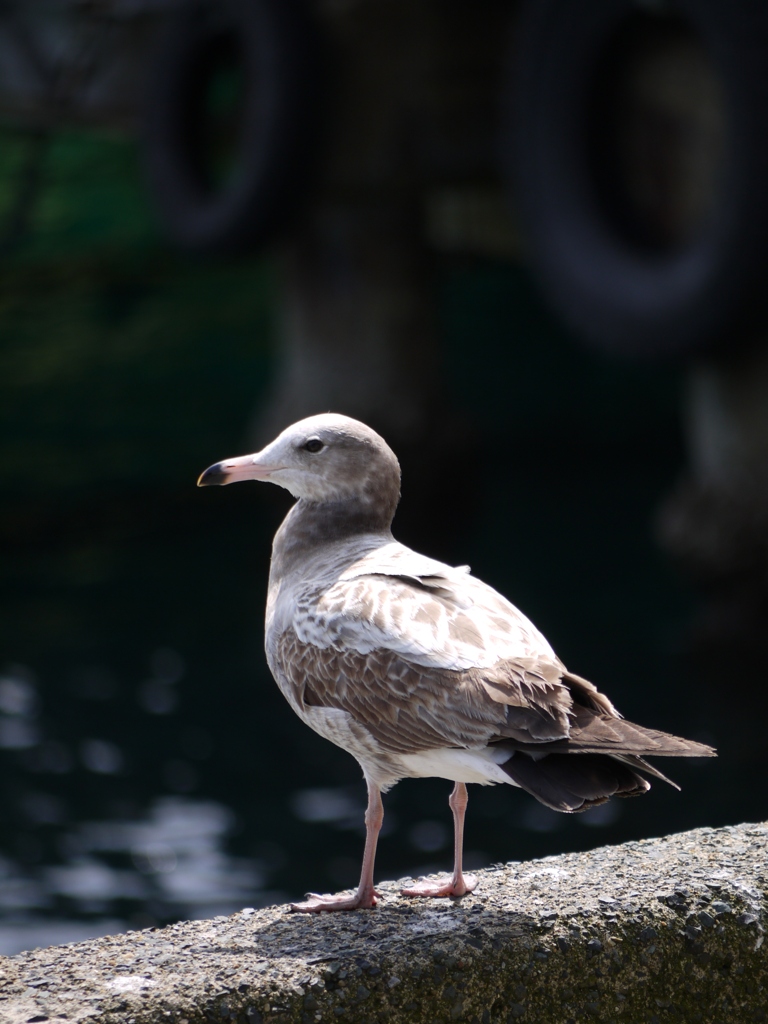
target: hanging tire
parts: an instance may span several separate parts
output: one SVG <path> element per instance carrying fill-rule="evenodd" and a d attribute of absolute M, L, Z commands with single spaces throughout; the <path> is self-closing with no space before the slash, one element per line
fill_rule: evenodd
<path fill-rule="evenodd" d="M 144 116 L 143 155 L 145 175 L 158 220 L 169 240 L 182 249 L 199 253 L 232 253 L 262 247 L 289 223 L 307 190 L 317 134 L 317 41 L 303 0 L 184 0 L 168 18 L 158 38 Z"/>
<path fill-rule="evenodd" d="M 507 78 L 502 139 L 503 157 L 514 204 L 520 217 L 530 263 L 551 303 L 584 340 L 604 350 L 642 356 L 678 355 L 755 336 L 767 322 L 768 222 L 768 8 L 759 0 L 681 0 L 663 5 L 638 4 L 628 0 L 527 0 L 523 6 Z M 657 89 L 668 88 L 667 103 L 699 103 L 702 120 L 693 124 L 708 150 L 696 165 L 683 120 L 675 130 L 674 115 L 655 123 L 637 99 L 622 107 L 638 81 L 646 91 L 653 88 L 652 75 L 642 79 L 643 61 L 656 61 Z M 678 182 L 678 202 L 664 202 L 665 159 L 672 178 L 690 162 L 691 180 Z M 699 80 L 673 82 L 675 66 L 699 75 Z M 672 78 L 665 84 L 658 71 L 666 59 Z M 643 160 L 652 170 L 643 181 Z"/>

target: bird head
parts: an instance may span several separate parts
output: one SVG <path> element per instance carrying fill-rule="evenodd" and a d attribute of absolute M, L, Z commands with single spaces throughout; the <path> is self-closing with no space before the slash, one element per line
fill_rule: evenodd
<path fill-rule="evenodd" d="M 209 467 L 200 476 L 197 486 L 222 485 L 245 480 L 266 480 L 284 487 L 295 497 L 313 503 L 334 503 L 352 500 L 396 506 L 399 495 L 400 471 L 397 458 L 383 439 L 373 430 L 361 422 L 342 415 L 329 413 L 309 417 L 290 426 L 265 448 L 255 454 L 223 460 Z"/>

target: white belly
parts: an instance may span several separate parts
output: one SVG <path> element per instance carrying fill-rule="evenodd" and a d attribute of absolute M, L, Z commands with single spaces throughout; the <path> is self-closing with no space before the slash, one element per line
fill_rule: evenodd
<path fill-rule="evenodd" d="M 510 755 L 508 751 L 487 747 L 471 749 L 440 748 L 412 754 L 398 754 L 397 759 L 402 766 L 406 777 L 437 777 L 457 782 L 474 783 L 485 785 L 499 783 L 516 785 L 500 767 L 498 761 L 507 761 Z"/>

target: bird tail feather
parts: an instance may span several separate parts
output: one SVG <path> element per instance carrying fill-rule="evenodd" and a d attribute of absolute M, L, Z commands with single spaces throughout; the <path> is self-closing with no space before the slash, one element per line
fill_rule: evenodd
<path fill-rule="evenodd" d="M 553 753 L 536 759 L 517 750 L 501 767 L 513 782 L 550 808 L 565 812 L 583 811 L 605 802 L 612 796 L 628 797 L 642 794 L 650 788 L 650 784 L 622 759 L 596 754 L 573 755 Z"/>

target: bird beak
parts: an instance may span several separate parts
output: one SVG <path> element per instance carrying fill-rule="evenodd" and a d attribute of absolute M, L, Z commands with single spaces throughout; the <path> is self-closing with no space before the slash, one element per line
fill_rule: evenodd
<path fill-rule="evenodd" d="M 224 460 L 209 467 L 200 476 L 197 482 L 197 486 L 222 485 L 249 479 L 260 480 L 269 480 L 272 473 L 284 467 L 261 462 L 262 452 L 257 454 Z"/>

